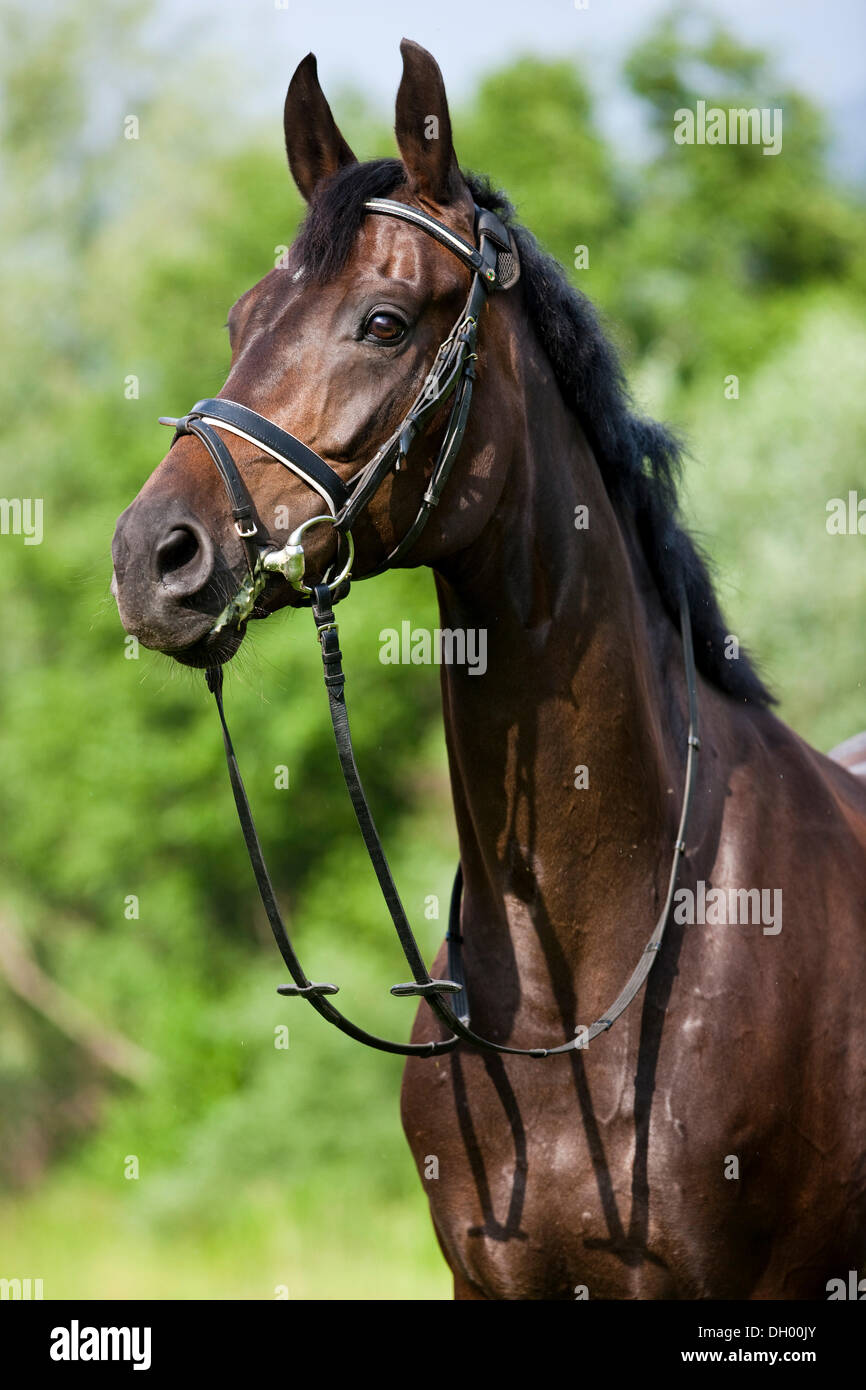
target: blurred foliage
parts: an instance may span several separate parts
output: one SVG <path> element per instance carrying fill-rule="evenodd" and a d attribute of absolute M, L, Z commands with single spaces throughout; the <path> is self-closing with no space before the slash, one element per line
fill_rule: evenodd
<path fill-rule="evenodd" d="M 49 1020 L 0 985 L 0 1180 L 6 1185 L 1 1274 L 45 1273 L 47 1294 L 269 1297 L 278 1283 L 298 1296 L 447 1296 L 448 1285 L 398 1119 L 399 1060 L 364 1052 L 273 991 L 281 975 L 234 820 L 216 722 L 200 677 L 146 651 L 129 661 L 109 588 L 112 525 L 167 447 L 155 418 L 220 388 L 228 362 L 225 311 L 291 238 L 302 209 L 285 173 L 278 108 L 267 132 L 230 131 L 213 73 L 185 60 L 182 81 L 145 42 L 147 8 L 111 1 L 67 14 L 7 9 L 0 63 L 3 108 L 1 284 L 7 359 L 0 379 L 2 495 L 45 498 L 45 543 L 0 540 L 7 623 L 0 687 L 1 924 L 16 927 L 39 966 L 97 1018 L 150 1053 L 155 1068 L 140 1085 L 114 1080 Z M 568 268 L 578 244 L 590 247 L 589 269 L 568 271 L 613 324 L 642 406 L 687 428 L 697 458 L 687 472 L 687 510 L 716 561 L 733 629 L 755 652 L 783 697 L 782 714 L 823 748 L 866 724 L 862 663 L 863 541 L 826 535 L 825 501 L 864 484 L 864 258 L 861 205 L 826 175 L 823 119 L 801 95 L 780 86 L 763 56 L 710 26 L 698 34 L 674 15 L 636 46 L 625 74 L 659 140 L 650 166 L 637 170 L 600 136 L 587 83 L 574 63 L 525 57 L 486 78 L 467 110 L 453 112 L 460 159 L 509 191 L 522 219 Z M 226 677 L 233 732 L 281 897 L 313 977 L 339 980 L 349 1014 L 393 1034 L 413 1013 L 386 993 L 402 968 L 341 789 L 309 620 L 302 614 L 258 625 Z M 445 914 L 455 848 L 434 670 L 378 665 L 378 631 L 403 619 L 436 625 L 430 576 L 405 573 L 362 587 L 341 615 L 359 760 L 407 905 L 431 956 L 445 926 L 422 915 L 425 897 L 438 893 Z M 714 104 L 784 107 L 784 152 L 770 159 L 757 147 L 676 147 L 672 112 L 701 98 Z M 351 145 L 369 155 L 393 152 L 387 125 L 355 97 L 334 103 Z M 141 139 L 123 139 L 123 116 L 139 115 Z M 290 790 L 274 789 L 275 765 L 290 767 Z M 740 400 L 724 398 L 726 375 L 740 377 Z M 140 1181 L 123 1178 L 128 1154 L 139 1157 Z M 274 1048 L 274 1028 L 289 1025 L 290 1049 Z M 139 919 L 123 916 L 127 895 L 139 896 Z M 123 394 L 130 373 L 140 378 L 139 400 Z"/>

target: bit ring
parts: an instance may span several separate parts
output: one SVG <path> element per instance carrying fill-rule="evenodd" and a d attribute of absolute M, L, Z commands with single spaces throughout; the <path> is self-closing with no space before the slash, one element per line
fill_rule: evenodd
<path fill-rule="evenodd" d="M 265 553 L 262 563 L 266 570 L 280 572 L 293 587 L 300 592 L 310 595 L 314 590 L 303 582 L 305 570 L 305 559 L 301 538 L 309 528 L 321 522 L 335 523 L 335 517 L 326 514 L 312 517 L 303 522 L 292 532 L 286 545 L 282 550 L 273 549 Z M 323 580 L 334 590 L 350 576 L 354 560 L 354 542 L 350 531 L 344 533 L 348 548 L 348 556 L 342 570 L 336 578 Z"/>

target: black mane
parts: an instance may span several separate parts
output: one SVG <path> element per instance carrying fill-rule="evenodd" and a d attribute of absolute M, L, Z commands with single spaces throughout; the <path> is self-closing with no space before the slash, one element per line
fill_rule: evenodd
<path fill-rule="evenodd" d="M 519 248 L 524 295 L 531 321 L 549 358 L 564 399 L 575 412 L 588 439 L 614 507 L 632 519 L 664 605 L 678 626 L 680 585 L 685 587 L 691 613 L 696 662 L 703 675 L 732 696 L 764 708 L 775 702 L 742 649 L 737 661 L 724 658 L 727 633 L 703 554 L 679 523 L 677 487 L 682 464 L 681 445 L 669 428 L 635 415 L 618 355 L 601 328 L 595 309 L 584 294 L 570 286 L 559 264 L 540 248 L 532 234 L 514 222 L 514 211 L 506 197 L 477 175 L 463 174 L 476 203 L 495 212 L 511 226 Z M 360 228 L 366 198 L 391 196 L 404 182 L 404 167 L 398 159 L 383 159 L 346 167 L 322 186 L 311 203 L 295 247 L 295 259 L 311 277 L 323 283 L 344 267 Z"/>

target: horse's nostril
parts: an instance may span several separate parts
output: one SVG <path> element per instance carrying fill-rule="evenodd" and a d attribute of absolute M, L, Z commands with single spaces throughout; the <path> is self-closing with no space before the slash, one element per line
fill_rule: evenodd
<path fill-rule="evenodd" d="M 161 578 L 171 572 L 178 571 L 197 557 L 199 550 L 199 541 L 195 534 L 186 526 L 179 526 L 172 529 L 156 548 L 157 564 Z"/>
<path fill-rule="evenodd" d="M 171 528 L 156 546 L 154 553 L 158 577 L 168 591 L 177 596 L 188 596 L 200 590 L 210 577 L 213 566 L 213 547 L 207 534 L 200 527 L 190 524 L 181 524 Z"/>

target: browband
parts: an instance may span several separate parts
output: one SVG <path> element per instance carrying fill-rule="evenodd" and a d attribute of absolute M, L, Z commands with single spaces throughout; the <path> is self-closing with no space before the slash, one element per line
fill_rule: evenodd
<path fill-rule="evenodd" d="M 515 244 L 507 229 L 495 213 L 475 205 L 475 230 L 481 246 L 474 246 L 431 216 L 421 210 L 397 201 L 383 198 L 372 198 L 363 204 L 366 210 L 393 217 L 419 227 L 456 256 L 469 268 L 482 276 L 488 288 L 511 288 L 519 276 L 519 262 Z M 511 264 L 498 264 L 508 257 Z"/>

